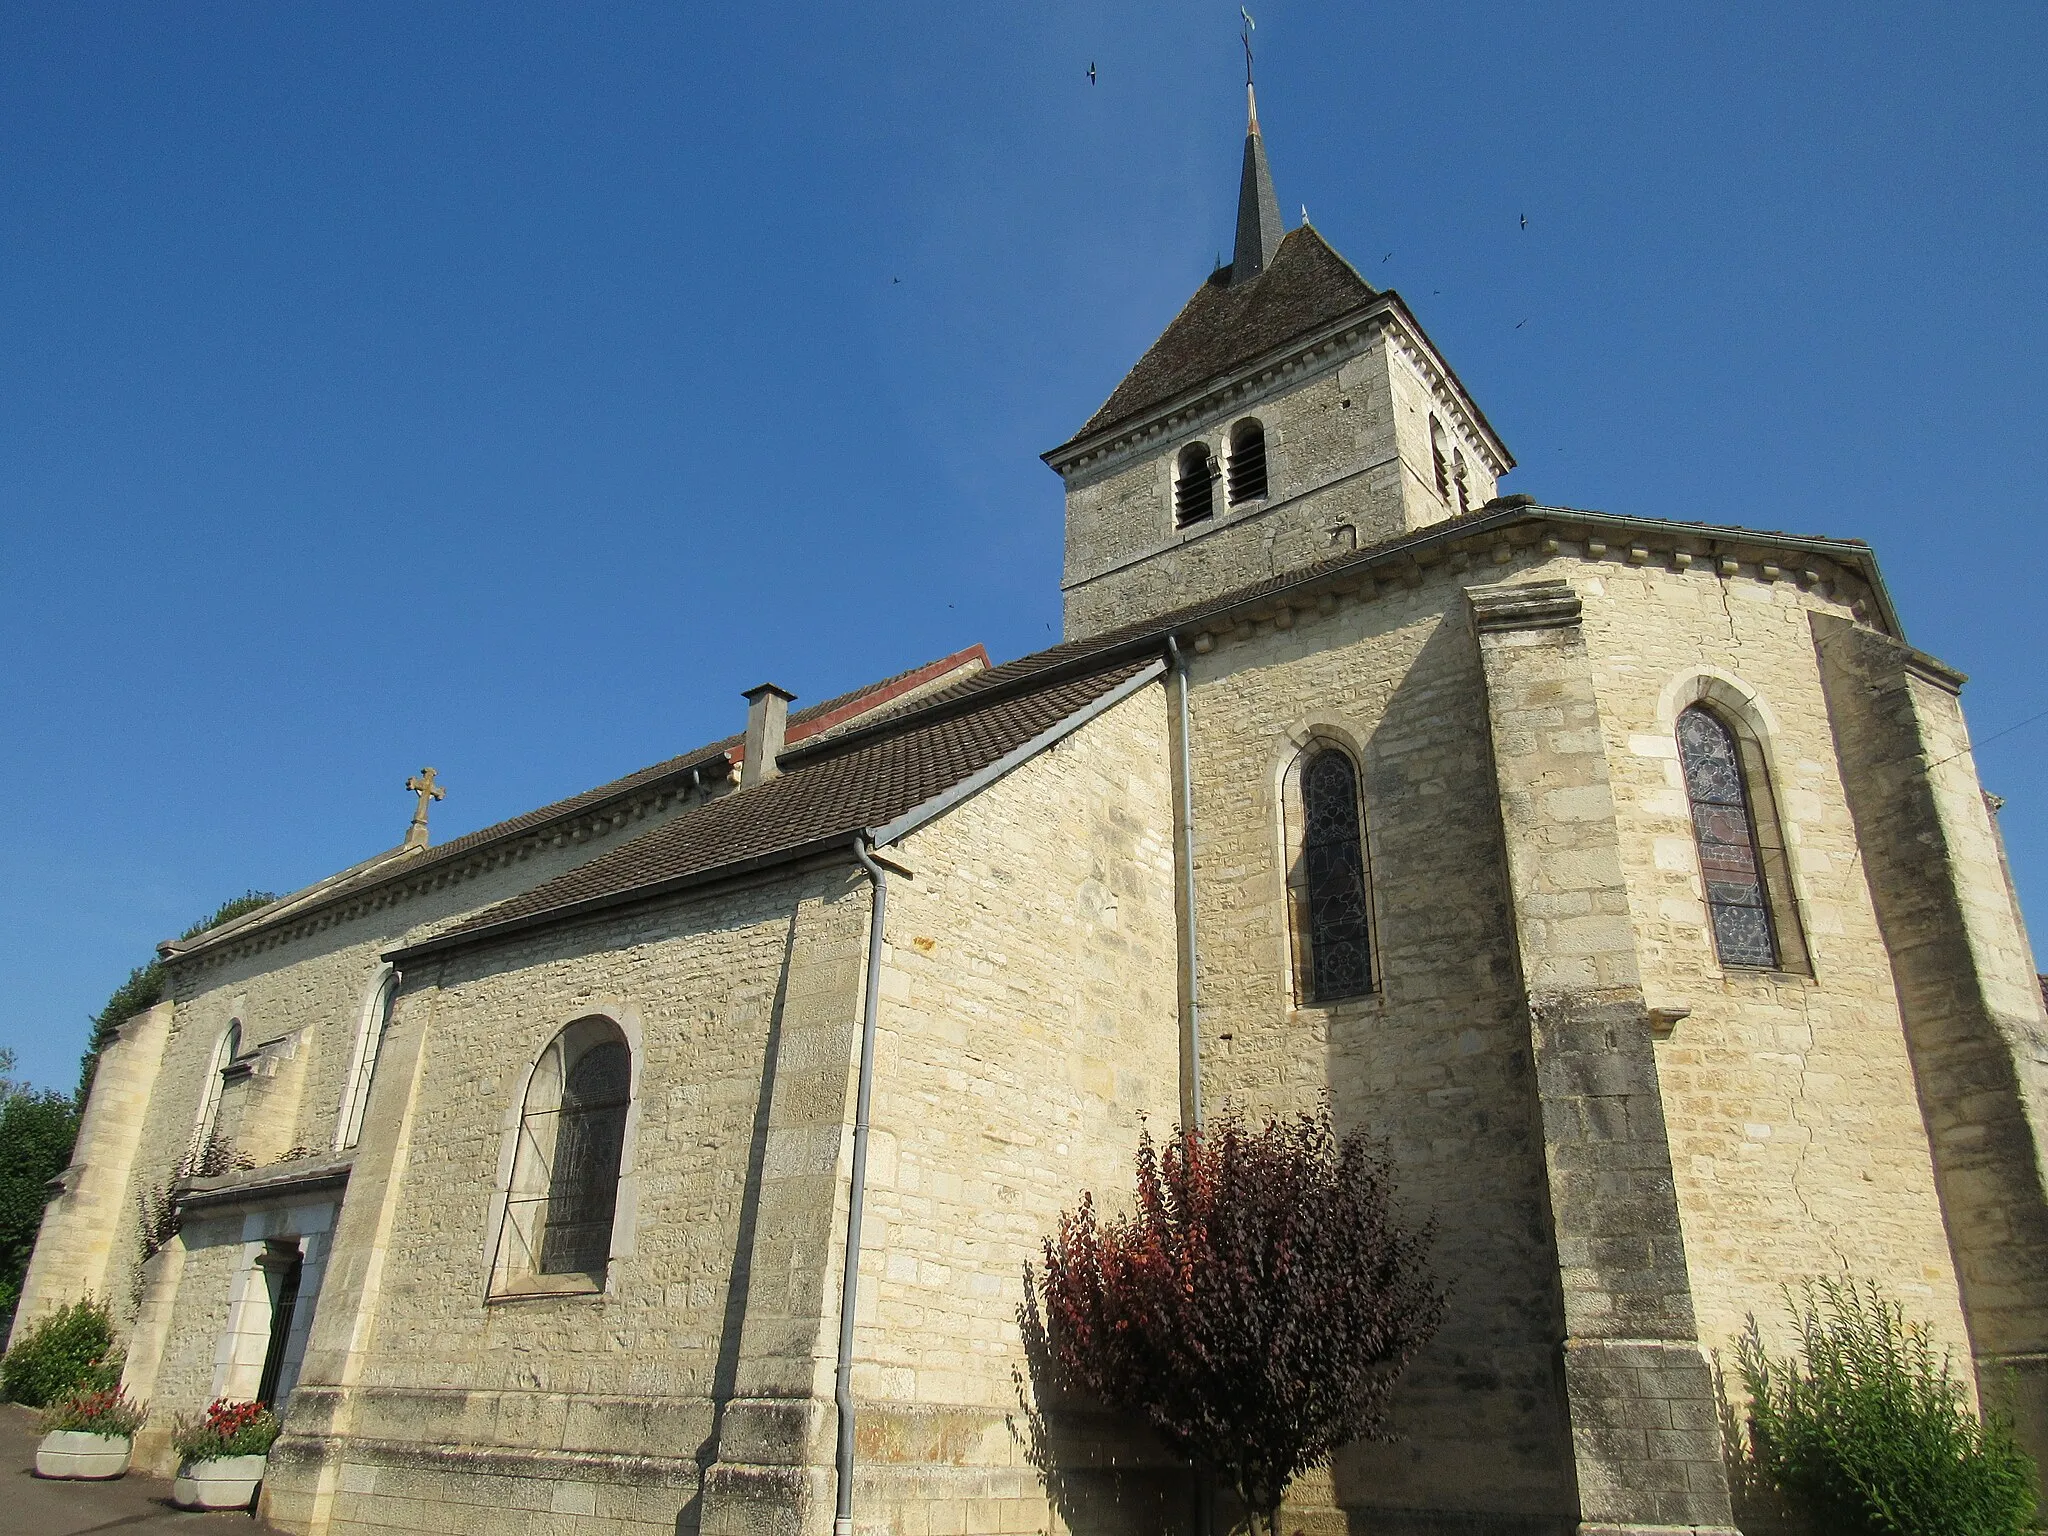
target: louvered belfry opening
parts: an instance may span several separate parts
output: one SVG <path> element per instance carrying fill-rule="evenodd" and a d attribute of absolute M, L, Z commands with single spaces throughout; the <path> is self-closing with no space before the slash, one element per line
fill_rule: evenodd
<path fill-rule="evenodd" d="M 1210 518 L 1213 514 L 1216 471 L 1213 459 L 1206 444 L 1189 444 L 1178 456 L 1174 495 L 1176 526 L 1184 526 Z"/>
<path fill-rule="evenodd" d="M 1262 424 L 1255 420 L 1247 420 L 1234 427 L 1230 435 L 1227 468 L 1228 499 L 1232 505 L 1264 498 L 1268 493 L 1268 480 L 1266 442 Z"/>

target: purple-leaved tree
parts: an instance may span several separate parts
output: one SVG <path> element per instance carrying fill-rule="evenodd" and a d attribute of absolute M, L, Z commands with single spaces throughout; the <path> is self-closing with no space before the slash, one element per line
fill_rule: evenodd
<path fill-rule="evenodd" d="M 1028 1270 L 1020 1320 L 1034 1375 L 1141 1418 L 1199 1474 L 1236 1490 L 1253 1531 L 1272 1533 L 1288 1483 L 1351 1441 L 1386 1437 L 1388 1401 L 1403 1368 L 1438 1327 L 1445 1300 L 1426 1263 L 1432 1230 L 1403 1222 L 1393 1208 L 1393 1182 L 1387 1157 L 1357 1132 L 1339 1138 L 1325 1109 L 1251 1128 L 1237 1114 L 1219 1116 L 1200 1131 L 1179 1130 L 1161 1151 L 1147 1135 L 1140 1143 L 1133 1213 L 1105 1221 L 1087 1194 L 1044 1245 L 1042 1276 Z"/>

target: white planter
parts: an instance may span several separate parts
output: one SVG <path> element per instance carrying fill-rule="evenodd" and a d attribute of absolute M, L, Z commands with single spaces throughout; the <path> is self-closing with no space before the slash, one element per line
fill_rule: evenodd
<path fill-rule="evenodd" d="M 207 1510 L 241 1509 L 249 1506 L 263 1477 L 267 1458 L 260 1454 L 186 1461 L 181 1466 L 173 1488 L 172 1502 L 183 1508 Z"/>
<path fill-rule="evenodd" d="M 120 1478 L 129 1469 L 132 1447 L 130 1437 L 61 1430 L 47 1433 L 38 1445 L 36 1456 L 36 1474 L 43 1478 L 96 1480 Z"/>

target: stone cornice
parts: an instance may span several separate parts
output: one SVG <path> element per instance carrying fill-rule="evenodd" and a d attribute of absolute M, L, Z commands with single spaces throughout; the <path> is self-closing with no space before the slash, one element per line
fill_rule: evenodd
<path fill-rule="evenodd" d="M 236 1206 L 346 1186 L 354 1163 L 352 1153 L 338 1159 L 331 1158 L 278 1163 L 208 1179 L 192 1181 L 177 1192 L 179 1206 L 186 1211 L 225 1206 Z"/>
<path fill-rule="evenodd" d="M 1451 519 L 1343 559 L 1323 562 L 1296 575 L 1161 618 L 1152 634 L 1175 633 L 1203 655 L 1228 638 L 1249 638 L 1259 625 L 1288 630 L 1301 616 L 1327 614 L 1346 601 L 1368 601 L 1395 588 L 1417 588 L 1435 570 L 1457 573 L 1488 564 L 1504 568 L 1525 554 L 1574 555 L 1590 563 L 1710 571 L 1724 580 L 1786 581 L 1840 603 L 1857 621 L 1896 637 L 1897 621 L 1869 546 L 1850 541 L 1548 507 L 1511 497 L 1467 517 Z"/>

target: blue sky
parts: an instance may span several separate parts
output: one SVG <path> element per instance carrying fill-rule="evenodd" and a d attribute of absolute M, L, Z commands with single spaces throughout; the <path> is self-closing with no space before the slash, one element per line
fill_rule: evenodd
<path fill-rule="evenodd" d="M 0 11 L 0 781 L 15 822 L 0 851 L 0 1035 L 36 1081 L 69 1085 L 88 1016 L 152 944 L 246 887 L 293 888 L 399 841 L 410 811 L 404 776 L 431 761 L 448 786 L 438 837 L 486 824 L 738 728 L 741 689 L 771 677 L 812 700 L 978 640 L 1000 659 L 1049 643 L 1058 624 L 1059 483 L 1036 459 L 1089 415 L 1229 244 L 1243 120 L 1235 4 L 820 6 L 13 3 Z M 1568 505 L 1863 537 L 1876 545 L 1912 640 L 1974 676 L 1966 698 L 2030 910 L 2048 913 L 2047 722 L 2038 597 L 2048 577 L 2036 503 L 2048 354 L 2042 5 L 1270 4 L 1258 7 L 1262 120 L 1289 222 L 1301 207 L 1373 283 L 1400 289 L 1522 461 L 1504 487 Z"/>

